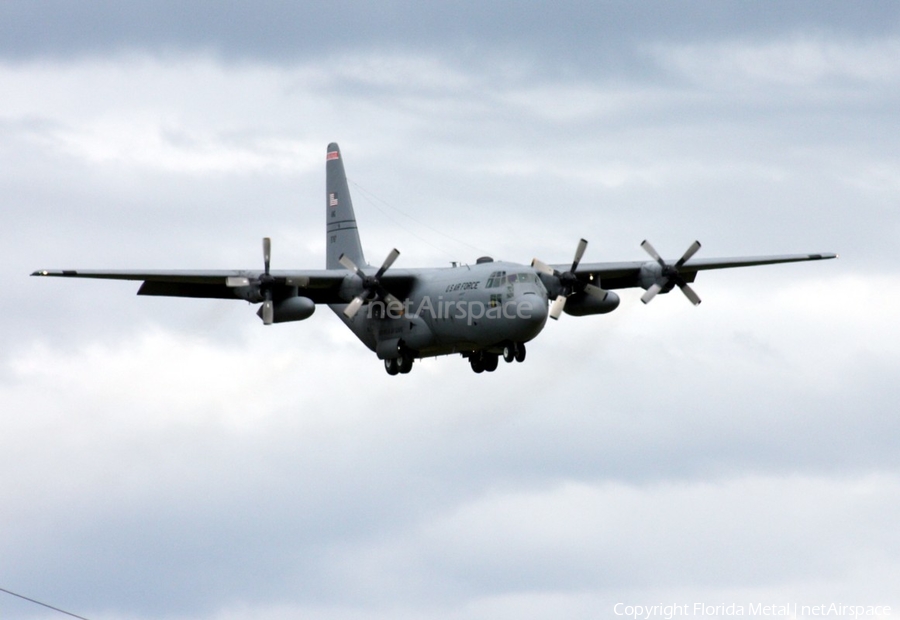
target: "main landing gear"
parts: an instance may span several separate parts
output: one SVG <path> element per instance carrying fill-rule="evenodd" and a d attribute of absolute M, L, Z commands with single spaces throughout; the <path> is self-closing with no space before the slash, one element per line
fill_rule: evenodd
<path fill-rule="evenodd" d="M 510 363 L 514 361 L 522 363 L 525 359 L 526 353 L 525 343 L 509 343 L 503 347 L 503 351 L 502 354 L 505 362 Z"/>
<path fill-rule="evenodd" d="M 413 357 L 408 355 L 404 355 L 398 358 L 385 359 L 384 364 L 386 372 L 390 375 L 407 374 L 411 371 L 414 361 Z"/>
<path fill-rule="evenodd" d="M 499 357 L 497 354 L 488 353 L 484 351 L 480 351 L 470 354 L 469 359 L 472 370 L 477 373 L 481 373 L 485 371 L 492 372 L 497 369 Z"/>
<path fill-rule="evenodd" d="M 492 372 L 497 369 L 499 360 L 501 354 L 493 353 L 486 351 L 477 351 L 468 355 L 471 367 L 475 373 Z M 502 347 L 502 358 L 508 363 L 525 361 L 526 351 L 524 343 L 510 343 Z"/>

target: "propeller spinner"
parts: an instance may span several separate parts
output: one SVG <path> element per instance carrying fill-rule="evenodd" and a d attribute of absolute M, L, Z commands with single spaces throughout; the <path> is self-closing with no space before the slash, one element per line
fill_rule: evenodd
<path fill-rule="evenodd" d="M 265 325 L 271 325 L 274 321 L 274 311 L 273 292 L 276 285 L 303 287 L 308 284 L 308 277 L 276 277 L 270 274 L 271 252 L 271 241 L 270 237 L 264 237 L 262 242 L 264 265 L 264 272 L 254 279 L 243 276 L 234 276 L 226 278 L 226 285 L 230 288 L 255 287 L 263 303 L 259 313 Z"/>
<path fill-rule="evenodd" d="M 694 306 L 701 304 L 700 298 L 679 273 L 679 269 L 700 249 L 701 245 L 699 241 L 694 242 L 674 265 L 664 261 L 653 247 L 648 240 L 644 240 L 640 246 L 662 267 L 658 279 L 646 290 L 640 300 L 645 304 L 649 303 L 657 294 L 667 287 L 671 288 L 672 283 L 676 284 Z"/>
<path fill-rule="evenodd" d="M 381 299 L 393 306 L 401 305 L 400 300 L 385 290 L 380 281 L 381 278 L 401 253 L 395 248 L 388 255 L 383 263 L 374 276 L 367 276 L 350 258 L 343 254 L 339 258 L 339 262 L 345 267 L 356 274 L 362 281 L 363 291 L 348 304 L 343 313 L 348 319 L 352 319 L 366 301 Z"/>
<path fill-rule="evenodd" d="M 596 298 L 601 301 L 606 299 L 608 292 L 599 287 L 579 279 L 576 274 L 576 270 L 582 258 L 588 243 L 584 238 L 579 240 L 572 265 L 568 271 L 560 272 L 536 258 L 532 262 L 532 267 L 540 272 L 557 278 L 560 284 L 559 293 L 552 304 L 549 313 L 550 318 L 557 320 L 563 311 L 568 297 L 574 294 L 583 292 Z"/>

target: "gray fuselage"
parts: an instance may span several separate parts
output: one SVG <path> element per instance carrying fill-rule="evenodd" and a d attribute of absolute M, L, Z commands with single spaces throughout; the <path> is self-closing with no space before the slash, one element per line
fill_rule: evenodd
<path fill-rule="evenodd" d="M 392 307 L 380 301 L 369 302 L 350 320 L 343 313 L 346 304 L 336 304 L 329 306 L 364 344 L 385 360 L 408 352 L 417 358 L 475 351 L 499 352 L 504 344 L 530 341 L 540 333 L 546 323 L 548 310 L 548 293 L 536 271 L 531 267 L 515 263 L 490 261 L 474 265 L 419 271 L 415 284 L 401 307 Z M 346 284 L 348 294 L 353 294 L 360 280 L 349 273 Z"/>

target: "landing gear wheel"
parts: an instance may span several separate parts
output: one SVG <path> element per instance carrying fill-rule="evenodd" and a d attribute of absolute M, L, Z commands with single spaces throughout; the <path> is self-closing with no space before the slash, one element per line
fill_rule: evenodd
<path fill-rule="evenodd" d="M 403 357 L 399 358 L 398 363 L 398 369 L 401 374 L 408 374 L 411 370 L 413 366 L 414 360 L 411 356 L 404 355 Z"/>
<path fill-rule="evenodd" d="M 484 354 L 483 362 L 484 366 L 484 370 L 488 372 L 492 372 L 496 370 L 498 365 L 499 356 L 495 354 Z"/>
<path fill-rule="evenodd" d="M 397 375 L 400 370 L 400 367 L 396 358 L 392 359 L 385 359 L 384 364 L 386 372 L 390 375 Z"/>
<path fill-rule="evenodd" d="M 511 343 L 510 344 L 504 345 L 502 354 L 504 361 L 508 363 L 512 363 L 515 359 L 516 353 L 516 346 Z"/>
<path fill-rule="evenodd" d="M 526 357 L 526 349 L 524 343 L 517 343 L 516 348 L 515 354 L 515 358 L 516 362 L 523 362 Z"/>
<path fill-rule="evenodd" d="M 485 369 L 484 361 L 480 354 L 474 354 L 469 358 L 472 370 L 476 373 L 482 373 Z"/>

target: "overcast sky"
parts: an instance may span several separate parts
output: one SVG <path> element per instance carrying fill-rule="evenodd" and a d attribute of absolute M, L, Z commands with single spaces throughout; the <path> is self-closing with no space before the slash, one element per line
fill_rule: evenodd
<path fill-rule="evenodd" d="M 900 614 L 900 388 L 900 261 L 900 5 L 894 2 L 458 2 L 436 6 L 420 2 L 31 2 L 0 2 L 0 242 L 5 293 L 0 300 L 0 586 L 96 620 L 615 619 L 615 605 L 669 604 L 891 605 Z M 379 361 L 324 307 L 305 322 L 264 327 L 245 302 L 134 297 L 136 283 L 29 279 L 38 268 L 256 268 L 262 265 L 260 238 L 272 236 L 274 268 L 324 267 L 324 155 L 330 141 L 340 142 L 368 260 L 375 263 L 397 246 L 399 267 L 442 266 L 488 254 L 505 260 L 567 262 L 581 236 L 590 240 L 585 261 L 642 260 L 645 237 L 672 259 L 699 238 L 703 257 L 830 251 L 842 254 L 837 261 L 703 273 L 694 286 L 705 302 L 695 309 L 678 292 L 641 305 L 638 291 L 624 291 L 620 308 L 606 317 L 561 317 L 529 345 L 528 360 L 477 376 L 459 356 L 424 360 L 408 376 L 388 377 Z M 60 615 L 0 592 L 0 618 L 49 619 Z"/>

